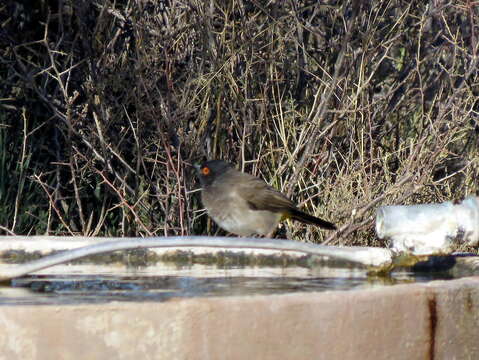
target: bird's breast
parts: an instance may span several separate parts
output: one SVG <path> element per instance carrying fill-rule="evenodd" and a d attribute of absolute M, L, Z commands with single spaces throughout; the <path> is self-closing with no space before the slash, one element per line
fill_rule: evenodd
<path fill-rule="evenodd" d="M 220 227 L 229 232 L 242 236 L 249 236 L 255 234 L 266 235 L 272 232 L 278 224 L 281 218 L 281 214 L 268 211 L 258 210 L 253 210 L 244 199 L 233 191 L 223 191 L 214 187 L 210 187 L 202 192 L 202 201 L 209 214 Z"/>

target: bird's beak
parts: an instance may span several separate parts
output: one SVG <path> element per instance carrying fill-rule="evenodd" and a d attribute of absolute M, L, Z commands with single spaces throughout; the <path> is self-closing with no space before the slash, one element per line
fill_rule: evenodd
<path fill-rule="evenodd" d="M 197 163 L 193 164 L 193 167 L 198 171 L 200 171 L 201 167 L 201 165 Z"/>

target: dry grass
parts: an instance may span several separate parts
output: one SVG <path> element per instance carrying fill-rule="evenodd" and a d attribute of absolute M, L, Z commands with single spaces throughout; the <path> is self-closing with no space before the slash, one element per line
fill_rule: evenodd
<path fill-rule="evenodd" d="M 0 37 L 0 107 L 0 222 L 4 233 L 27 234 L 68 234 L 125 236 L 200 234 L 214 232 L 201 208 L 190 163 L 206 158 L 219 158 L 236 162 L 242 169 L 262 177 L 291 196 L 312 213 L 340 224 L 341 231 L 332 235 L 300 224 L 288 224 L 288 237 L 317 242 L 378 245 L 373 233 L 374 211 L 379 204 L 433 202 L 462 198 L 477 189 L 479 116 L 478 55 L 478 6 L 468 1 L 404 1 L 372 2 L 260 1 L 81 2 L 71 1 L 40 1 L 26 7 L 16 0 L 0 7 L 3 20 Z"/>

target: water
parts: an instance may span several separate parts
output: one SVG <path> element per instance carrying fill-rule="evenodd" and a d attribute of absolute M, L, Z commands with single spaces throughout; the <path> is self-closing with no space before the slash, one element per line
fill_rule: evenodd
<path fill-rule="evenodd" d="M 262 295 L 362 289 L 417 282 L 425 282 L 437 279 L 449 279 L 453 276 L 446 272 L 433 273 L 429 272 L 417 273 L 406 271 L 395 272 L 386 277 L 370 277 L 364 269 L 319 267 L 311 268 L 295 266 L 289 267 L 222 267 L 201 265 L 179 266 L 158 264 L 153 266 L 139 267 L 88 265 L 83 264 L 58 266 L 24 278 L 13 280 L 10 286 L 0 287 L 0 305 L 22 305 L 100 303 L 119 301 L 149 301 L 159 302 L 179 298 L 246 295 Z"/>

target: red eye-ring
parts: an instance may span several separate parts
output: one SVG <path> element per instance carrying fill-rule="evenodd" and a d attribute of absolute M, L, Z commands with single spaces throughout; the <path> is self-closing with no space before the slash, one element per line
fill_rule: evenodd
<path fill-rule="evenodd" d="M 208 175 L 210 174 L 210 169 L 207 167 L 203 167 L 201 170 L 203 175 L 207 176 Z"/>

